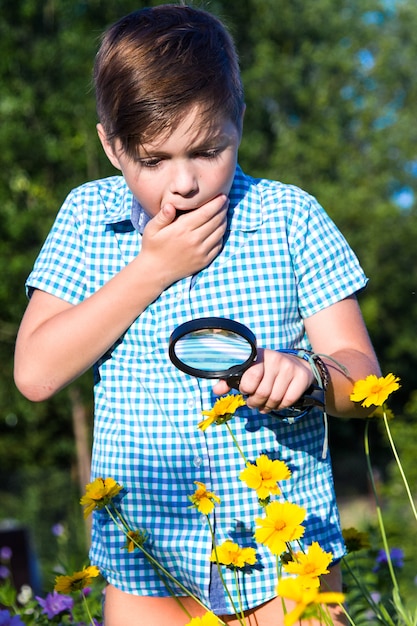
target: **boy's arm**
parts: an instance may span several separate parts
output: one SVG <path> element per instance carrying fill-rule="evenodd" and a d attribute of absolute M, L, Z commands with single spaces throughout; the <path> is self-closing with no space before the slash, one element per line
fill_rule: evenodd
<path fill-rule="evenodd" d="M 226 224 L 227 200 L 225 196 L 218 196 L 203 206 L 176 219 L 176 211 L 172 205 L 168 205 L 149 222 L 144 232 L 141 251 L 135 259 L 93 295 L 75 306 L 43 291 L 35 290 L 29 303 L 21 324 L 17 338 L 15 356 L 15 382 L 20 391 L 32 401 L 45 400 L 64 387 L 84 372 L 107 351 L 149 304 L 155 300 L 166 288 L 177 280 L 195 273 L 210 263 L 220 251 Z"/>
<path fill-rule="evenodd" d="M 345 367 L 348 373 L 344 373 L 332 360 L 322 357 L 328 368 L 330 379 L 326 397 L 326 409 L 329 414 L 340 417 L 362 417 L 370 413 L 372 409 L 365 410 L 359 405 L 350 401 L 349 396 L 355 381 L 365 378 L 370 374 L 380 375 L 379 365 L 371 343 L 355 296 L 351 296 L 325 309 L 305 320 L 306 330 L 315 353 L 328 355 Z M 297 357 L 266 349 L 260 349 L 258 355 L 258 361 L 245 372 L 241 379 L 240 390 L 247 398 L 248 406 L 267 412 L 294 404 L 314 380 L 313 375 L 307 362 Z M 226 393 L 229 389 L 225 381 L 221 381 L 214 386 L 215 393 L 221 394 Z"/>
<path fill-rule="evenodd" d="M 353 403 L 349 398 L 354 383 L 358 380 L 365 379 L 369 374 L 381 375 L 380 368 L 355 296 L 351 296 L 323 310 L 305 321 L 306 330 L 312 345 L 314 352 L 331 356 L 348 370 L 346 374 L 332 361 L 323 357 L 330 375 L 330 382 L 326 395 L 326 409 L 329 414 L 340 417 L 366 417 L 373 409 L 364 409 L 357 403 Z"/>

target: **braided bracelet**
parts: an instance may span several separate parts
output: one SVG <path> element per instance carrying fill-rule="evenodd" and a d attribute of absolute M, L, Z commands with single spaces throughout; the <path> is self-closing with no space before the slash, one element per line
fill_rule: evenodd
<path fill-rule="evenodd" d="M 327 390 L 329 382 L 329 373 L 326 365 L 319 355 L 311 351 L 303 349 L 279 349 L 278 352 L 293 355 L 308 362 L 318 385 L 325 391 Z"/>
<path fill-rule="evenodd" d="M 279 352 L 296 356 L 308 362 L 311 368 L 317 383 L 322 390 L 323 395 L 327 389 L 329 382 L 329 373 L 326 365 L 319 355 L 314 353 L 314 352 L 303 349 L 280 349 Z M 328 420 L 326 411 L 324 407 L 323 413 L 324 427 L 324 435 L 322 453 L 322 459 L 327 458 L 328 448 Z"/>

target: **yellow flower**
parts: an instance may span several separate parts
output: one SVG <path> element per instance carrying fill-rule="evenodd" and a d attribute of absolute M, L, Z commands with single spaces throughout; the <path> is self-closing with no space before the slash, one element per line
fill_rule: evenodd
<path fill-rule="evenodd" d="M 288 562 L 283 565 L 283 569 L 288 573 L 298 575 L 301 584 L 306 587 L 320 587 L 319 576 L 329 573 L 328 566 L 332 559 L 332 554 L 324 552 L 317 542 L 313 542 L 306 553 L 297 552 L 293 556 L 294 560 Z"/>
<path fill-rule="evenodd" d="M 299 579 L 289 578 L 281 578 L 277 587 L 277 592 L 280 597 L 294 601 L 296 605 L 294 609 L 285 614 L 284 619 L 284 626 L 291 626 L 303 618 L 310 619 L 315 618 L 320 619 L 320 605 L 327 604 L 342 603 L 345 598 L 344 594 L 336 592 L 330 592 L 320 593 L 319 589 L 315 588 L 305 589 Z"/>
<path fill-rule="evenodd" d="M 213 492 L 208 491 L 205 485 L 199 481 L 195 481 L 194 484 L 196 484 L 197 488 L 193 495 L 189 496 L 189 498 L 195 508 L 202 514 L 207 515 L 212 512 L 216 503 L 220 503 L 220 498 L 216 496 Z"/>
<path fill-rule="evenodd" d="M 85 507 L 84 510 L 84 518 L 86 518 L 96 509 L 102 509 L 124 488 L 118 484 L 113 478 L 110 477 L 105 479 L 101 478 L 96 478 L 93 482 L 86 485 L 86 493 L 80 500 L 80 504 Z"/>
<path fill-rule="evenodd" d="M 273 554 L 280 555 L 287 549 L 287 543 L 302 537 L 305 530 L 300 524 L 304 520 L 306 513 L 304 509 L 295 504 L 288 502 L 279 502 L 275 501 L 266 506 L 265 510 L 266 514 L 266 518 L 258 518 L 255 520 L 259 527 L 255 529 L 255 539 L 269 548 Z"/>
<path fill-rule="evenodd" d="M 262 454 L 256 461 L 257 464 L 247 463 L 246 468 L 240 473 L 239 479 L 246 483 L 248 487 L 256 490 L 259 499 L 263 500 L 267 498 L 271 495 L 277 495 L 281 493 L 277 481 L 290 479 L 291 473 L 286 464 L 282 461 L 269 459 L 266 454 Z"/>
<path fill-rule="evenodd" d="M 370 548 L 369 537 L 367 533 L 359 531 L 351 526 L 350 528 L 342 530 L 343 537 L 348 553 Z"/>
<path fill-rule="evenodd" d="M 211 557 L 212 562 L 217 562 L 232 568 L 242 568 L 246 565 L 252 565 L 256 563 L 256 554 L 255 549 L 250 547 L 242 548 L 237 544 L 230 540 L 226 540 L 220 545 L 213 549 Z"/>
<path fill-rule="evenodd" d="M 229 395 L 219 398 L 211 409 L 207 411 L 202 411 L 202 415 L 206 416 L 206 419 L 202 421 L 197 425 L 203 432 L 214 423 L 221 424 L 226 422 L 231 419 L 238 408 L 245 405 L 245 401 L 240 393 L 235 395 Z"/>
<path fill-rule="evenodd" d="M 370 375 L 364 380 L 360 380 L 355 383 L 349 399 L 355 402 L 362 402 L 362 406 L 366 407 L 375 406 L 382 406 L 390 394 L 400 388 L 399 382 L 399 378 L 390 373 L 383 377 L 378 377 L 374 375 Z"/>
<path fill-rule="evenodd" d="M 221 622 L 219 620 L 212 612 L 208 612 L 201 617 L 192 618 L 191 621 L 186 624 L 186 626 L 219 626 Z"/>
<path fill-rule="evenodd" d="M 146 532 L 141 530 L 137 530 L 135 531 L 131 531 L 127 532 L 126 538 L 126 542 L 124 547 L 129 553 L 134 551 L 135 549 L 144 544 L 148 536 Z"/>
<path fill-rule="evenodd" d="M 61 575 L 56 577 L 55 582 L 54 590 L 60 593 L 64 593 L 65 594 L 79 591 L 90 585 L 93 578 L 97 577 L 100 573 L 98 568 L 95 566 L 89 566 L 80 571 L 76 572 L 72 575 Z"/>

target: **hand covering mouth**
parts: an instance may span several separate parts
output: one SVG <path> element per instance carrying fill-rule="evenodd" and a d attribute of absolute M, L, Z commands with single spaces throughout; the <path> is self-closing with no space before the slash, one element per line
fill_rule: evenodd
<path fill-rule="evenodd" d="M 195 210 L 200 207 L 193 207 L 195 208 L 185 209 L 176 209 L 176 218 L 177 218 L 181 215 L 191 212 Z"/>

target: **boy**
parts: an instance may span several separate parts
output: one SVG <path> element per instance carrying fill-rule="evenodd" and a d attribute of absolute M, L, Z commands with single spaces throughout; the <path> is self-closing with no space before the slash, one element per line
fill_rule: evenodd
<path fill-rule="evenodd" d="M 123 175 L 89 183 L 70 193 L 27 281 L 30 299 L 17 339 L 15 378 L 20 391 L 33 401 L 45 400 L 93 365 L 95 376 L 95 421 L 92 478 L 111 476 L 126 489 L 120 507 L 131 526 L 148 531 L 151 551 L 157 560 L 229 625 L 239 623 L 210 563 L 212 540 L 207 524 L 188 504 L 194 481 L 203 482 L 222 499 L 214 514 L 217 542 L 238 538 L 241 545 L 253 546 L 253 519 L 261 514 L 256 494 L 249 493 L 238 479 L 242 461 L 223 427 L 197 430 L 202 410 L 210 409 L 217 395 L 230 391 L 226 383 L 195 379 L 176 370 L 168 359 L 168 339 L 176 325 L 193 318 L 215 316 L 236 319 L 252 329 L 260 347 L 256 363 L 244 373 L 239 388 L 248 400 L 233 423 L 236 436 L 250 461 L 266 451 L 270 458 L 284 460 L 292 471 L 290 486 L 282 485 L 283 496 L 307 509 L 303 546 L 316 541 L 334 557 L 324 587 L 340 589 L 339 561 L 344 551 L 334 494 L 322 413 L 314 409 L 292 424 L 269 413 L 292 405 L 315 380 L 308 361 L 278 350 L 303 348 L 331 356 L 348 369 L 348 376 L 328 359 L 327 412 L 339 417 L 360 415 L 348 398 L 354 381 L 380 371 L 354 295 L 367 281 L 347 243 L 315 200 L 298 188 L 246 176 L 236 164 L 245 107 L 235 47 L 223 24 L 205 11 L 184 6 L 164 5 L 135 12 L 121 19 L 105 33 L 94 67 L 100 139 L 109 160 Z M 184 625 L 189 619 L 140 553 L 123 550 L 125 538 L 101 510 L 94 514 L 91 557 L 107 581 L 105 626 Z M 242 600 L 249 624 L 265 626 L 282 622 L 282 601 L 276 595 L 276 562 L 262 545 L 256 545 L 259 566 L 245 576 Z M 189 597 L 181 601 L 193 617 L 205 612 Z M 332 609 L 334 623 L 342 623 L 341 609 Z M 232 572 L 224 572 L 230 588 L 234 587 Z"/>

